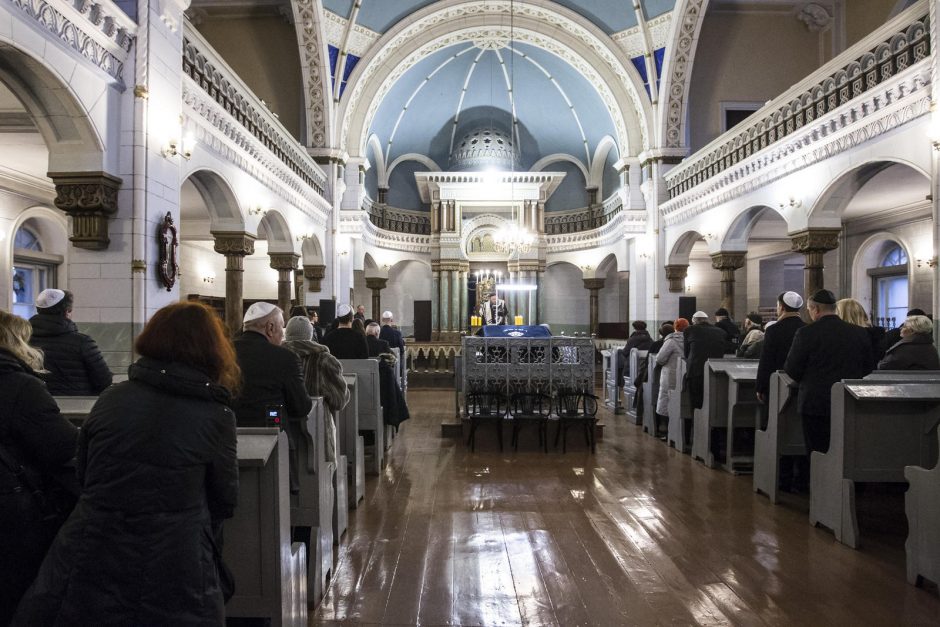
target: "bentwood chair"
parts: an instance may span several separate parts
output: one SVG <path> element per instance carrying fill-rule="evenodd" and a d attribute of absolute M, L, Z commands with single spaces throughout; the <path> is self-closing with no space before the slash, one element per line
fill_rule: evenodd
<path fill-rule="evenodd" d="M 519 433 L 522 427 L 527 424 L 533 424 L 538 428 L 539 444 L 547 454 L 548 450 L 547 445 L 547 426 L 552 407 L 551 398 L 544 394 L 527 392 L 514 394 L 510 400 L 509 413 L 513 423 L 512 436 L 512 442 L 514 450 L 518 451 Z"/>
<path fill-rule="evenodd" d="M 500 391 L 490 390 L 475 390 L 468 392 L 466 399 L 466 414 L 470 422 L 470 431 L 467 444 L 471 447 L 471 451 L 475 451 L 475 437 L 477 428 L 481 422 L 491 422 L 495 423 L 500 450 L 503 451 L 503 424 L 507 411 L 505 396 Z"/>
<path fill-rule="evenodd" d="M 572 390 L 560 390 L 556 396 L 556 412 L 559 419 L 555 442 L 556 449 L 560 438 L 562 440 L 563 452 L 566 453 L 566 447 L 567 429 L 578 424 L 583 427 L 586 443 L 591 449 L 592 454 L 596 452 L 595 437 L 597 418 L 597 396 L 589 393 Z"/>

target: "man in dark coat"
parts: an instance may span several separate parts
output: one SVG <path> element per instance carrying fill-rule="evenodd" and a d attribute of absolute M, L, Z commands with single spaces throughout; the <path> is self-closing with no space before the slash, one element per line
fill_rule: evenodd
<path fill-rule="evenodd" d="M 337 307 L 336 316 L 337 328 L 329 332 L 324 338 L 322 343 L 329 348 L 332 355 L 338 359 L 369 359 L 369 348 L 364 334 L 358 333 L 352 329 L 353 312 L 351 306 L 344 303 Z"/>
<path fill-rule="evenodd" d="M 376 322 L 370 322 L 366 328 L 366 337 L 369 353 L 369 357 L 377 357 L 382 353 L 392 355 L 390 346 L 387 341 L 380 339 L 380 327 Z"/>
<path fill-rule="evenodd" d="M 44 375 L 50 394 L 64 396 L 96 396 L 112 384 L 112 374 L 95 341 L 87 335 L 80 333 L 72 319 L 73 296 L 71 292 L 55 289 L 45 289 L 36 298 L 37 312 L 30 320 L 33 330 L 30 344 L 44 352 L 44 366 L 48 373 Z"/>
<path fill-rule="evenodd" d="M 827 452 L 830 441 L 831 407 L 831 386 L 844 379 L 861 379 L 872 371 L 872 353 L 870 340 L 865 328 L 853 325 L 840 319 L 836 313 L 836 298 L 830 290 L 821 289 L 811 296 L 807 304 L 807 308 L 814 323 L 797 330 L 784 369 L 793 380 L 799 383 L 798 403 L 797 407 L 802 419 L 805 440 L 810 451 Z"/>
<path fill-rule="evenodd" d="M 381 322 L 382 325 L 379 338 L 388 342 L 389 346 L 393 348 L 398 346 L 399 350 L 399 368 L 404 375 L 406 358 L 405 347 L 405 343 L 402 334 L 394 325 L 394 317 L 393 312 L 387 310 L 382 313 Z"/>
<path fill-rule="evenodd" d="M 755 385 L 758 400 L 765 404 L 769 401 L 770 378 L 773 373 L 783 369 L 796 332 L 805 325 L 799 314 L 799 310 L 803 304 L 803 298 L 795 292 L 789 291 L 780 294 L 777 299 L 776 311 L 777 315 L 776 323 L 767 328 L 765 332 Z"/>
<path fill-rule="evenodd" d="M 727 309 L 722 307 L 715 311 L 716 322 L 715 326 L 719 328 L 725 332 L 727 339 L 725 349 L 725 353 L 736 353 L 740 340 L 740 331 L 738 327 L 731 318 L 730 314 Z"/>
<path fill-rule="evenodd" d="M 693 316 L 692 324 L 684 332 L 684 354 L 687 364 L 687 377 L 690 400 L 693 408 L 697 409 L 702 407 L 704 394 L 704 371 L 707 360 L 713 358 L 722 358 L 725 353 L 727 338 L 725 331 L 709 323 L 707 313 L 698 310 Z"/>
<path fill-rule="evenodd" d="M 651 337 L 647 329 L 647 324 L 643 321 L 638 320 L 631 323 L 634 331 L 629 337 L 624 347 L 619 349 L 618 362 L 618 378 L 617 376 L 618 388 L 623 382 L 623 377 L 629 360 L 629 356 L 633 348 L 640 350 L 648 350 L 653 342 Z"/>

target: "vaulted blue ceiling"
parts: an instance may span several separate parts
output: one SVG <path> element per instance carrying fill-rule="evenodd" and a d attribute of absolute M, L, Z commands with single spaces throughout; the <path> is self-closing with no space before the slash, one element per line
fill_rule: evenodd
<path fill-rule="evenodd" d="M 558 4 L 578 13 L 592 22 L 606 33 L 611 34 L 632 28 L 637 25 L 636 13 L 633 8 L 633 2 L 626 0 L 553 0 Z M 425 7 L 434 4 L 436 0 L 363 0 L 356 23 L 378 33 L 384 33 L 397 23 L 412 13 Z M 652 19 L 673 9 L 676 0 L 641 0 L 646 18 Z M 344 18 L 348 18 L 353 4 L 353 0 L 322 0 L 326 9 Z"/>

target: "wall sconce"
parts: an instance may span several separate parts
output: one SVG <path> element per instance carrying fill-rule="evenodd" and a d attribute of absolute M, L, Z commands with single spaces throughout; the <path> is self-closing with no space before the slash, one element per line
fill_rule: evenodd
<path fill-rule="evenodd" d="M 800 199 L 790 197 L 789 199 L 779 203 L 779 209 L 794 209 L 798 208 L 802 206 L 802 200 Z"/>
<path fill-rule="evenodd" d="M 348 254 L 348 250 L 344 249 L 338 249 L 335 253 L 339 256 L 345 256 Z"/>
<path fill-rule="evenodd" d="M 216 276 L 215 274 L 210 272 L 206 274 L 206 275 L 202 277 L 203 282 L 209 284 L 213 284 L 215 280 Z"/>
<path fill-rule="evenodd" d="M 187 160 L 191 159 L 195 145 L 195 139 L 191 133 L 187 133 L 181 140 L 176 138 L 170 139 L 164 147 L 162 152 L 166 158 L 170 158 L 180 156 Z"/>
<path fill-rule="evenodd" d="M 593 270 L 593 266 L 589 265 L 583 265 L 578 267 L 584 272 L 589 272 Z"/>
<path fill-rule="evenodd" d="M 302 234 L 297 236 L 296 236 L 295 240 L 298 242 L 302 242 L 313 237 L 311 234 Z"/>
<path fill-rule="evenodd" d="M 938 258 L 935 256 L 928 258 L 919 258 L 915 260 L 916 266 L 919 268 L 925 265 L 929 268 L 933 268 L 937 267 L 938 263 Z"/>
<path fill-rule="evenodd" d="M 685 289 L 686 292 L 688 293 L 692 291 L 693 287 L 691 283 L 687 283 Z"/>
<path fill-rule="evenodd" d="M 708 241 L 712 241 L 717 239 L 717 235 L 713 233 L 704 233 L 702 236 L 704 240 Z"/>
<path fill-rule="evenodd" d="M 268 211 L 267 209 L 263 209 L 260 205 L 253 207 L 248 208 L 248 215 L 265 216 Z"/>

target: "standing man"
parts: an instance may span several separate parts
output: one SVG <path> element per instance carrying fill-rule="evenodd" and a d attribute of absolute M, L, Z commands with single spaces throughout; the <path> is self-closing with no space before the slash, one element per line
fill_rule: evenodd
<path fill-rule="evenodd" d="M 720 358 L 724 357 L 727 338 L 726 333 L 721 329 L 709 323 L 707 314 L 703 311 L 696 311 L 692 317 L 692 324 L 684 332 L 683 348 L 687 366 L 688 387 L 691 404 L 694 409 L 699 409 L 703 406 L 704 388 L 704 371 L 707 360 L 711 358 Z"/>
<path fill-rule="evenodd" d="M 480 314 L 483 319 L 485 325 L 504 325 L 508 323 L 508 313 L 505 301 L 498 298 L 495 292 L 489 295 L 488 301 L 482 304 L 480 308 Z"/>
<path fill-rule="evenodd" d="M 369 359 L 368 345 L 364 334 L 352 330 L 353 311 L 350 305 L 343 303 L 338 306 L 336 312 L 336 328 L 325 336 L 323 344 L 329 348 L 332 355 L 339 359 Z"/>
<path fill-rule="evenodd" d="M 756 394 L 759 401 L 765 404 L 769 401 L 769 383 L 771 375 L 775 372 L 783 369 L 795 335 L 805 324 L 798 313 L 803 304 L 803 298 L 794 291 L 787 291 L 778 296 L 776 304 L 777 322 L 765 330 L 763 347 L 759 361 L 756 379 Z"/>
<path fill-rule="evenodd" d="M 722 307 L 715 311 L 716 321 L 715 326 L 719 328 L 725 332 L 727 337 L 725 349 L 726 354 L 735 354 L 740 341 L 740 331 L 737 326 L 731 318 L 728 310 Z"/>
<path fill-rule="evenodd" d="M 66 396 L 96 396 L 112 384 L 112 374 L 95 341 L 87 335 L 80 333 L 72 320 L 73 296 L 71 292 L 57 289 L 45 289 L 36 297 L 37 313 L 30 320 L 33 330 L 29 344 L 43 351 L 44 368 L 48 371 L 43 376 L 50 394 Z"/>
<path fill-rule="evenodd" d="M 361 320 L 364 323 L 366 319 L 365 316 L 365 307 L 362 305 L 358 305 L 354 318 Z"/>
<path fill-rule="evenodd" d="M 399 349 L 399 366 L 403 377 L 405 373 L 406 361 L 405 344 L 402 334 L 394 325 L 393 311 L 387 310 L 382 313 L 381 320 L 381 328 L 379 338 L 388 342 L 389 346 L 393 348 L 396 347 Z"/>
<path fill-rule="evenodd" d="M 828 452 L 830 441 L 831 407 L 831 386 L 844 379 L 861 379 L 872 371 L 872 351 L 869 336 L 866 329 L 841 320 L 836 313 L 836 298 L 830 290 L 822 289 L 811 296 L 806 306 L 814 323 L 797 330 L 784 369 L 793 380 L 799 383 L 798 410 L 801 415 L 805 440 L 809 451 Z"/>

